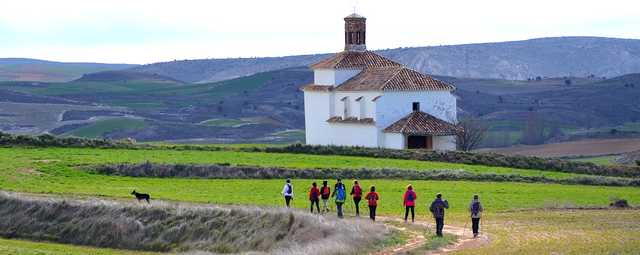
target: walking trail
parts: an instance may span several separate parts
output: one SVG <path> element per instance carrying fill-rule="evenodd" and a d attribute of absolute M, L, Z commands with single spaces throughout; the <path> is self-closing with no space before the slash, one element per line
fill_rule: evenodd
<path fill-rule="evenodd" d="M 376 255 L 406 254 L 411 252 L 413 254 L 421 254 L 419 253 L 413 253 L 426 244 L 428 241 L 424 235 L 424 230 L 431 229 L 435 229 L 435 225 L 424 221 L 417 221 L 414 223 L 404 223 L 403 220 L 397 218 L 383 217 L 376 217 L 378 218 L 387 225 L 398 230 L 407 232 L 412 237 L 407 242 L 399 246 L 393 247 L 374 253 Z M 465 228 L 448 225 L 445 225 L 443 232 L 457 236 L 456 242 L 450 245 L 441 248 L 437 250 L 422 251 L 422 254 L 429 254 L 433 255 L 446 254 L 457 251 L 481 246 L 489 243 L 490 241 L 488 236 L 482 233 L 476 238 L 474 238 L 470 228 L 465 230 Z"/>

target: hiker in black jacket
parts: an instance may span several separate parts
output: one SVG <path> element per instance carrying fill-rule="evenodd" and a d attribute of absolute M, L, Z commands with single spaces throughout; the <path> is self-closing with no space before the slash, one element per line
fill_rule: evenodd
<path fill-rule="evenodd" d="M 472 225 L 473 236 L 475 239 L 478 235 L 479 231 L 479 224 L 481 216 L 483 209 L 482 205 L 479 200 L 479 196 L 478 195 L 474 195 L 469 207 L 470 215 L 471 213 Z"/>
<path fill-rule="evenodd" d="M 445 210 L 449 208 L 448 201 L 446 200 L 442 200 L 442 196 L 439 192 L 436 196 L 436 198 L 432 203 L 429 209 L 435 219 L 436 223 L 436 235 L 440 237 L 444 236 L 443 235 L 442 231 L 444 226 L 444 222 Z"/>

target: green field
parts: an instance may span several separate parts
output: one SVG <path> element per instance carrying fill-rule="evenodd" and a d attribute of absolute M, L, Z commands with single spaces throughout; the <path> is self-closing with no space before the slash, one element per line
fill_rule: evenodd
<path fill-rule="evenodd" d="M 516 173 L 526 175 L 543 175 L 553 178 L 564 178 L 577 175 L 564 173 L 434 162 L 354 157 L 258 153 L 227 151 L 205 151 L 133 150 L 77 148 L 0 148 L 0 189 L 21 192 L 54 194 L 72 196 L 94 196 L 133 200 L 129 192 L 134 189 L 151 194 L 153 199 L 202 203 L 237 204 L 247 204 L 265 206 L 284 206 L 280 196 L 283 180 L 247 179 L 221 180 L 217 179 L 143 178 L 99 175 L 78 170 L 77 166 L 87 166 L 95 164 L 135 162 L 184 163 L 224 163 L 263 166 L 278 166 L 296 168 L 395 168 L 428 170 L 445 169 L 462 169 L 472 172 Z M 429 221 L 426 204 L 432 200 L 435 193 L 441 192 L 450 203 L 447 224 L 462 226 L 466 220 L 468 203 L 473 194 L 479 194 L 486 209 L 487 230 L 493 239 L 491 245 L 479 250 L 479 254 L 541 251 L 546 254 L 553 250 L 582 252 L 589 249 L 582 247 L 587 244 L 581 237 L 588 237 L 600 246 L 603 251 L 619 251 L 623 253 L 633 253 L 640 241 L 633 235 L 613 240 L 596 236 L 604 231 L 608 234 L 624 234 L 628 235 L 640 227 L 637 220 L 638 214 L 637 210 L 615 212 L 605 215 L 598 214 L 607 210 L 591 212 L 587 211 L 574 217 L 557 211 L 537 211 L 509 212 L 514 209 L 535 208 L 553 208 L 595 206 L 607 206 L 611 197 L 624 198 L 636 205 L 640 199 L 640 189 L 633 187 L 615 187 L 529 183 L 450 181 L 360 180 L 363 186 L 375 185 L 381 195 L 379 214 L 395 217 L 401 216 L 401 196 L 407 184 L 413 184 L 418 195 L 417 217 Z M 79 247 L 67 248 L 72 246 L 0 239 L 0 254 L 81 254 L 86 253 L 123 254 L 119 251 Z M 306 192 L 311 182 L 319 180 L 293 179 L 295 194 L 294 207 L 307 209 Z M 566 239 L 546 236 L 542 239 L 525 240 L 528 232 L 540 232 L 548 226 L 552 235 L 567 235 Z M 596 220 L 609 217 L 618 217 L 610 229 Z M 552 244 L 547 248 L 535 248 L 543 241 Z M 507 243 L 514 238 L 522 238 L 518 244 Z M 353 214 L 352 206 L 346 206 L 347 215 Z M 564 241 L 571 243 L 563 248 Z M 622 223 L 630 223 L 627 228 Z M 563 227 L 570 231 L 565 233 Z"/>
<path fill-rule="evenodd" d="M 117 131 L 123 132 L 124 131 L 133 131 L 142 129 L 147 126 L 144 121 L 140 119 L 122 118 L 112 118 L 110 119 L 100 120 L 87 126 L 84 126 L 64 134 L 65 135 L 81 137 L 92 138 L 102 138 L 106 134 Z"/>
<path fill-rule="evenodd" d="M 620 156 L 614 155 L 607 155 L 609 156 L 604 156 L 590 157 L 571 159 L 574 161 L 585 162 L 589 162 L 602 165 L 610 165 L 615 164 L 615 159 L 616 159 Z"/>
<path fill-rule="evenodd" d="M 141 178 L 97 175 L 77 170 L 75 166 L 105 163 L 130 162 L 207 163 L 224 163 L 267 166 L 304 167 L 359 168 L 368 166 L 383 167 L 427 169 L 455 168 L 478 172 L 496 171 L 501 172 L 516 172 L 526 174 L 548 174 L 553 177 L 560 178 L 571 174 L 502 168 L 493 168 L 481 166 L 431 162 L 350 157 L 322 156 L 294 154 L 272 154 L 266 153 L 147 150 L 73 149 L 52 148 L 32 149 L 0 148 L 1 172 L 0 187 L 7 190 L 27 192 L 92 195 L 118 197 L 130 197 L 129 192 L 134 189 L 150 193 L 160 199 L 231 204 L 281 205 L 279 194 L 283 180 L 232 180 L 198 179 Z M 382 197 L 380 212 L 394 215 L 400 211 L 399 200 L 406 184 L 413 183 L 424 204 L 437 192 L 443 192 L 455 206 L 450 211 L 461 215 L 471 195 L 477 193 L 483 197 L 487 207 L 496 210 L 520 208 L 533 208 L 557 205 L 605 206 L 611 197 L 622 197 L 633 201 L 640 197 L 640 189 L 631 187 L 615 187 L 514 183 L 446 181 L 362 180 L 364 186 L 376 185 Z M 295 180 L 295 193 L 304 195 L 312 180 Z M 297 207 L 306 207 L 306 201 L 300 199 L 295 202 Z"/>
<path fill-rule="evenodd" d="M 101 248 L 99 248 L 78 246 L 43 242 L 35 242 L 23 240 L 8 239 L 0 238 L 0 254 L 5 255 L 12 255 L 16 254 L 27 255 L 84 255 L 88 254 L 97 255 L 144 255 L 159 254 L 161 253 L 139 252 Z"/>

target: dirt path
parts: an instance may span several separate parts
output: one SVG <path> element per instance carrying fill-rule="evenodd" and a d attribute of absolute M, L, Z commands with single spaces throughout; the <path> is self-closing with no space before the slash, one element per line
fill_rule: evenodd
<path fill-rule="evenodd" d="M 385 222 L 388 226 L 395 228 L 399 230 L 408 232 L 412 237 L 404 245 L 389 248 L 373 254 L 378 255 L 405 254 L 423 246 L 427 241 L 423 233 L 415 229 L 416 227 L 426 229 L 434 229 L 435 225 L 431 223 L 423 221 L 417 221 L 414 223 L 410 223 L 405 227 L 402 226 L 402 220 L 395 218 L 379 217 L 381 222 Z M 488 244 L 490 241 L 488 235 L 482 234 L 474 239 L 470 228 L 465 230 L 464 228 L 449 225 L 445 225 L 443 232 L 457 236 L 457 241 L 450 245 L 446 246 L 434 251 L 425 251 L 425 254 L 430 254 L 434 255 L 439 254 L 446 254 L 459 250 L 482 246 Z M 392 222 L 401 223 L 399 227 L 398 224 L 388 224 Z"/>

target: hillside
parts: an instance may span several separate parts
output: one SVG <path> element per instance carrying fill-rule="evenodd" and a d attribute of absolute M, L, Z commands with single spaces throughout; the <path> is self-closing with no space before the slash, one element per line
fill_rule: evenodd
<path fill-rule="evenodd" d="M 109 82 L 132 81 L 141 81 L 156 82 L 179 83 L 185 83 L 173 78 L 156 74 L 143 73 L 139 72 L 135 72 L 124 70 L 118 70 L 116 71 L 104 71 L 92 73 L 84 74 L 78 79 L 74 82 Z"/>
<path fill-rule="evenodd" d="M 83 74 L 111 70 L 120 70 L 136 66 L 129 64 L 113 64 L 91 63 L 70 63 L 49 61 L 33 59 L 19 58 L 0 58 L 0 81 L 28 81 L 51 82 L 64 82 L 73 80 L 82 76 Z"/>
<path fill-rule="evenodd" d="M 446 76 L 473 78 L 489 78 L 513 80 L 524 80 L 537 77 L 560 77 L 569 76 L 586 77 L 592 75 L 598 77 L 611 77 L 640 72 L 640 40 L 594 37 L 558 37 L 556 38 L 543 38 L 519 41 L 427 47 L 413 47 L 383 50 L 377 52 L 424 73 Z M 327 56 L 327 54 L 262 58 L 209 59 L 175 61 L 158 63 L 135 67 L 136 71 L 159 74 L 190 82 L 209 82 L 229 79 L 283 68 L 308 65 Z"/>
<path fill-rule="evenodd" d="M 265 72 L 226 81 L 199 84 L 179 83 L 170 78 L 159 75 L 120 71 L 90 74 L 72 82 L 60 83 L 0 82 L 0 97 L 9 103 L 0 104 L 5 122 L 1 127 L 7 132 L 38 133 L 46 130 L 55 134 L 116 138 L 133 137 L 142 141 L 170 140 L 176 142 L 258 142 L 303 141 L 304 118 L 303 95 L 299 87 L 313 81 L 313 73 L 306 66 Z M 640 137 L 640 85 L 640 75 L 632 74 L 610 79 L 594 78 L 554 78 L 524 81 L 493 79 L 472 79 L 441 76 L 436 77 L 457 85 L 458 106 L 461 116 L 478 116 L 489 124 L 489 135 L 482 146 L 501 147 L 524 142 L 528 121 L 533 118 L 542 130 L 542 136 L 531 142 L 558 142 L 589 138 L 607 138 Z"/>

